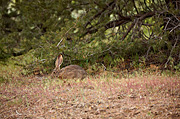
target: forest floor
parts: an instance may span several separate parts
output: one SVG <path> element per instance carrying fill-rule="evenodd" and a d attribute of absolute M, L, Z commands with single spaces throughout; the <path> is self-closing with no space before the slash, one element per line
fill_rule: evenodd
<path fill-rule="evenodd" d="M 110 118 L 115 119 L 180 119 L 180 76 L 175 76 L 153 75 L 149 74 L 147 75 L 141 75 L 125 78 L 119 78 L 111 76 L 89 76 L 85 79 L 81 81 L 77 80 L 78 81 L 69 80 L 65 82 L 61 80 L 57 79 L 52 79 L 48 76 L 40 77 L 35 76 L 23 77 L 13 77 L 8 81 L 1 83 L 0 94 L 0 119 L 22 119 L 20 118 L 27 119 L 55 119 L 66 118 L 81 119 L 79 118 L 88 119 L 95 119 L 97 118 L 108 119 Z"/>

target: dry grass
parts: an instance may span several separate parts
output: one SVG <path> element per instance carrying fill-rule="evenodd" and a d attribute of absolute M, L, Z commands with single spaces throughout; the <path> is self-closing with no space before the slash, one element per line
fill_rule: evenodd
<path fill-rule="evenodd" d="M 58 79 L 52 79 L 49 77 L 34 77 L 36 76 L 28 77 L 11 77 L 11 80 L 7 82 L 1 83 L 0 94 L 0 118 L 10 119 L 15 118 L 29 118 L 27 119 L 36 118 L 58 118 L 106 118 L 129 119 L 133 118 L 137 119 L 152 118 L 180 118 L 180 78 L 177 76 L 170 76 L 143 75 L 126 78 L 115 78 L 112 76 L 98 76 L 94 77 L 90 76 L 82 81 L 77 81 L 69 80 L 65 83 Z"/>

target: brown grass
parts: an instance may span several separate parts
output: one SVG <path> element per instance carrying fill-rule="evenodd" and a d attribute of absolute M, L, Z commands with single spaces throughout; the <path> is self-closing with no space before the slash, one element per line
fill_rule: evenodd
<path fill-rule="evenodd" d="M 156 119 L 157 118 L 180 118 L 180 78 L 177 76 L 170 77 L 166 76 L 145 75 L 143 76 L 137 76 L 129 78 L 115 78 L 111 76 L 98 76 L 94 77 L 90 76 L 82 81 L 77 81 L 69 80 L 65 82 L 58 79 L 52 79 L 48 77 L 38 77 L 34 76 L 28 77 L 11 77 L 11 80 L 8 82 L 1 83 L 0 94 L 0 118 L 10 119 L 13 118 L 58 118 L 106 118 L 129 119 L 133 118 L 137 119 L 152 118 Z"/>

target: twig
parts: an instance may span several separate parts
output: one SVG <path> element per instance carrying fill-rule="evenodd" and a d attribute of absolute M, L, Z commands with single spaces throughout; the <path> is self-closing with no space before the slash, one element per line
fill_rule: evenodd
<path fill-rule="evenodd" d="M 135 28 L 136 28 L 139 21 L 139 19 L 138 18 L 134 20 L 134 27 L 133 27 L 131 39 L 133 39 L 135 32 Z M 129 32 L 130 32 L 130 31 L 129 30 Z"/>
<path fill-rule="evenodd" d="M 59 42 L 56 47 L 58 47 L 63 40 L 64 38 L 63 36 Z"/>
<path fill-rule="evenodd" d="M 73 27 L 69 28 L 61 39 L 58 43 L 56 47 L 58 47 L 63 40 L 65 35 L 73 28 L 75 28 L 75 27 L 77 23 L 78 22 L 76 22 Z"/>
<path fill-rule="evenodd" d="M 133 27 L 134 27 L 135 23 L 134 21 L 129 27 L 126 33 L 123 35 L 122 40 L 124 40 Z"/>
<path fill-rule="evenodd" d="M 151 46 L 149 47 L 148 48 L 145 59 L 148 59 L 149 52 L 151 48 Z"/>
<path fill-rule="evenodd" d="M 111 47 L 101 52 L 102 53 L 103 53 L 110 50 L 111 48 Z M 86 56 L 92 56 L 96 54 L 101 54 L 98 52 L 96 53 L 94 53 Z"/>
<path fill-rule="evenodd" d="M 16 114 L 19 115 L 23 115 L 21 114 L 20 114 L 16 109 Z"/>
<path fill-rule="evenodd" d="M 179 24 L 173 28 L 170 32 L 170 33 L 175 29 L 180 26 L 180 24 Z"/>
<path fill-rule="evenodd" d="M 178 41 L 179 36 L 177 36 L 176 41 L 173 46 L 170 52 L 170 54 L 165 64 L 165 68 L 169 62 L 170 58 L 175 47 Z"/>
<path fill-rule="evenodd" d="M 102 63 L 101 63 L 104 68 L 104 71 L 106 71 L 106 68 L 104 64 Z"/>
<path fill-rule="evenodd" d="M 164 29 L 166 30 L 166 29 L 168 25 L 171 20 L 170 17 Z"/>

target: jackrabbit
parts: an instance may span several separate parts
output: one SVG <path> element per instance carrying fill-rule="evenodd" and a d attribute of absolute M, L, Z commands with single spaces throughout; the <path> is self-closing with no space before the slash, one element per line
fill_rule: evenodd
<path fill-rule="evenodd" d="M 55 68 L 52 73 L 51 76 L 53 76 L 63 79 L 83 79 L 85 78 L 87 74 L 85 70 L 81 67 L 77 65 L 70 65 L 65 67 L 61 69 L 60 68 L 61 65 L 63 61 L 63 58 L 61 54 L 59 55 L 58 56 L 55 63 Z"/>

